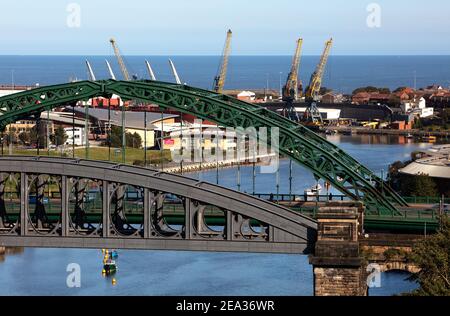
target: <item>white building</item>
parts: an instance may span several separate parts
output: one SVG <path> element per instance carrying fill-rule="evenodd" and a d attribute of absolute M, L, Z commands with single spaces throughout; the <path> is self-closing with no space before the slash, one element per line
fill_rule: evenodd
<path fill-rule="evenodd" d="M 422 96 L 420 99 L 406 100 L 402 102 L 400 107 L 402 111 L 403 114 L 417 113 L 418 117 L 424 118 L 429 117 L 434 115 L 434 109 L 432 108 L 426 107 L 426 101 Z"/>
<path fill-rule="evenodd" d="M 247 101 L 254 101 L 256 97 L 256 94 L 254 92 L 250 91 L 243 91 L 238 94 L 237 95 L 237 99 Z"/>
<path fill-rule="evenodd" d="M 338 120 L 340 117 L 341 113 L 341 109 L 324 108 L 320 107 L 318 109 L 323 119 L 328 120 Z M 296 107 L 295 109 L 299 116 L 300 117 L 302 117 L 306 111 L 306 107 Z M 282 114 L 283 110 L 282 109 L 278 110 L 277 111 L 281 114 Z"/>
<path fill-rule="evenodd" d="M 430 117 L 434 115 L 434 108 L 427 107 L 420 110 L 420 116 L 421 118 L 425 118 Z"/>
<path fill-rule="evenodd" d="M 72 145 L 74 142 L 76 146 L 85 146 L 86 144 L 86 140 L 85 129 L 83 128 L 75 127 L 75 129 L 72 129 L 72 127 L 64 128 L 64 130 L 68 137 L 65 143 L 67 145 Z"/>
<path fill-rule="evenodd" d="M 399 170 L 400 173 L 411 175 L 418 175 L 425 174 L 431 177 L 435 178 L 439 178 L 450 179 L 450 145 L 437 145 L 424 152 L 425 157 L 414 161 L 405 167 Z"/>
<path fill-rule="evenodd" d="M 26 86 L 7 86 L 1 85 L 0 88 L 0 97 L 1 97 L 17 93 L 32 89 L 32 87 Z"/>

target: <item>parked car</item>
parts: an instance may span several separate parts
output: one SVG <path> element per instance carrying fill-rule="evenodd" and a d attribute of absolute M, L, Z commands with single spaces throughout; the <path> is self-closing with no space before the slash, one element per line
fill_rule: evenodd
<path fill-rule="evenodd" d="M 37 202 L 37 197 L 34 195 L 30 195 L 29 198 L 29 204 L 36 204 Z M 43 204 L 48 204 L 49 202 L 49 201 L 48 197 L 43 197 Z"/>
<path fill-rule="evenodd" d="M 443 204 L 443 210 L 445 213 L 449 213 L 450 211 L 450 204 Z M 439 210 L 441 206 L 439 205 L 441 204 L 436 204 L 431 207 L 435 210 Z"/>

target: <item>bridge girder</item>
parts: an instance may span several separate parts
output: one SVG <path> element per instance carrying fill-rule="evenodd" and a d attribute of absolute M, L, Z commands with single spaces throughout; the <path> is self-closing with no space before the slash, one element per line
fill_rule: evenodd
<path fill-rule="evenodd" d="M 363 201 L 369 213 L 400 214 L 393 203 L 403 206 L 407 206 L 406 202 L 377 176 L 371 171 L 341 149 L 305 127 L 264 108 L 258 105 L 247 103 L 228 96 L 188 86 L 155 81 L 122 81 L 108 80 L 106 81 L 84 81 L 40 88 L 0 98 L 0 128 L 4 129 L 6 125 L 28 116 L 33 113 L 39 113 L 47 109 L 99 96 L 107 97 L 116 94 L 127 100 L 135 99 L 154 103 L 163 108 L 169 108 L 229 127 L 280 128 L 279 152 L 307 168 L 317 177 L 327 181 L 344 194 L 355 200 Z M 270 129 L 267 141 L 270 143 Z"/>
<path fill-rule="evenodd" d="M 246 194 L 181 176 L 138 167 L 95 161 L 46 157 L 0 156 L 0 246 L 11 246 L 120 248 L 259 252 L 290 253 L 310 252 L 315 242 L 317 226 L 316 221 L 289 209 Z M 171 215 L 164 203 L 168 195 L 178 197 L 180 204 L 172 204 L 168 207 L 179 207 L 182 223 L 177 227 L 168 225 L 166 218 Z M 207 223 L 208 217 L 223 216 L 224 220 L 223 226 L 213 228 Z M 92 198 L 88 182 L 94 183 L 100 200 Z M 59 193 L 59 198 L 45 195 L 51 184 Z M 6 187 L 10 193 L 12 188 L 20 187 L 19 193 L 7 199 Z"/>

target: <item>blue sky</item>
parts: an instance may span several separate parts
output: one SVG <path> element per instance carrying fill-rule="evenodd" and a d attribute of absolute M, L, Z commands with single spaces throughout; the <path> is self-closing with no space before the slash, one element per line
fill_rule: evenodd
<path fill-rule="evenodd" d="M 321 53 L 325 40 L 332 36 L 336 41 L 332 53 L 336 55 L 450 55 L 450 1 L 446 0 L 238 0 L 90 0 L 16 0 L 3 2 L 0 12 L 0 25 L 2 32 L 0 50 L 1 55 L 59 54 L 68 55 L 108 55 L 112 53 L 108 40 L 112 36 L 116 38 L 122 51 L 130 55 L 217 55 L 221 52 L 227 28 L 231 28 L 234 32 L 233 45 L 233 55 L 292 55 L 297 37 L 304 37 L 304 55 L 316 55 Z M 367 5 L 376 2 L 381 8 L 381 28 L 368 28 L 366 21 L 368 16 Z M 70 2 L 78 4 L 81 10 L 79 29 L 67 27 L 67 6 Z"/>

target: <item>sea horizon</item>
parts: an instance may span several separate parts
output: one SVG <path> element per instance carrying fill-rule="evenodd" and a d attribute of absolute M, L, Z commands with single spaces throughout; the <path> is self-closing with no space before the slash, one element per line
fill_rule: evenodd
<path fill-rule="evenodd" d="M 394 90 L 399 87 L 406 86 L 419 88 L 437 84 L 447 87 L 450 86 L 450 55 L 331 55 L 327 63 L 322 86 L 347 95 L 359 87 L 372 86 Z M 104 61 L 108 59 L 117 78 L 122 78 L 119 66 L 114 55 L 0 55 L 0 84 L 31 85 L 48 85 L 68 82 L 75 79 L 80 80 L 89 79 L 85 60 L 89 60 L 97 79 L 107 79 L 111 77 Z M 221 59 L 220 55 L 124 55 L 125 62 L 130 73 L 136 75 L 138 79 L 149 79 L 144 60 L 150 61 L 158 81 L 175 82 L 168 63 L 168 58 L 172 59 L 183 82 L 192 86 L 211 90 Z M 270 89 L 279 90 L 285 82 L 291 67 L 292 56 L 286 55 L 231 55 L 224 89 Z M 320 59 L 318 55 L 303 55 L 300 62 L 299 76 L 306 87 Z"/>

